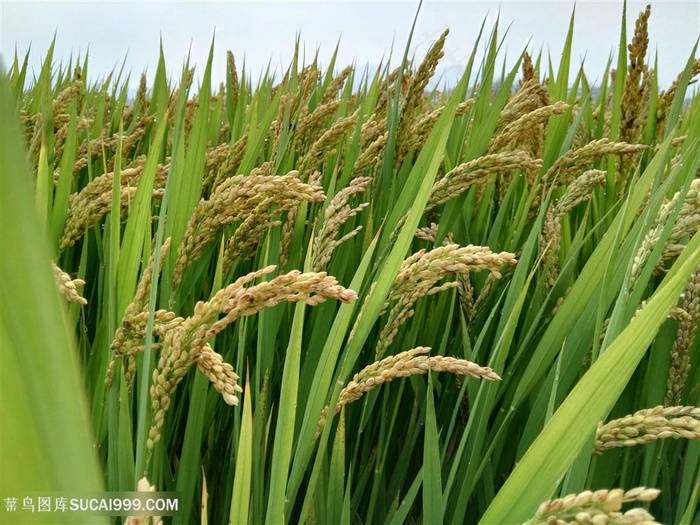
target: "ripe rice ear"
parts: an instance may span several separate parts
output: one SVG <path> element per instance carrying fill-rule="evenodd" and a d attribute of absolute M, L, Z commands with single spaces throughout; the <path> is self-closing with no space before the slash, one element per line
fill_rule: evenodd
<path fill-rule="evenodd" d="M 341 391 L 334 411 L 335 415 L 346 405 L 360 399 L 364 394 L 385 383 L 401 378 L 425 374 L 431 370 L 437 372 L 447 372 L 459 376 L 464 376 L 493 381 L 500 381 L 500 377 L 490 368 L 480 366 L 469 361 L 452 357 L 440 356 L 427 356 L 431 349 L 427 347 L 418 347 L 383 359 L 369 365 L 353 376 L 352 380 Z M 318 425 L 316 436 L 317 438 L 327 421 L 328 407 L 325 407 Z"/>

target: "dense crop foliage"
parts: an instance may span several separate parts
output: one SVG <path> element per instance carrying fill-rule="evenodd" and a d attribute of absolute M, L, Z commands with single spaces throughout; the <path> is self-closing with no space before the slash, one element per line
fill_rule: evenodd
<path fill-rule="evenodd" d="M 571 28 L 557 70 L 546 56 L 523 53 L 513 70 L 500 67 L 498 27 L 477 39 L 486 42 L 486 56 L 472 55 L 459 82 L 445 90 L 427 88 L 443 53 L 446 31 L 422 59 L 372 71 L 302 62 L 298 54 L 283 75 L 265 74 L 256 82 L 229 57 L 225 84 L 211 86 L 211 53 L 196 90 L 189 64 L 173 84 L 161 58 L 151 87 L 142 75 L 135 98 L 129 97 L 129 78 L 122 71 L 94 84 L 87 61 L 56 65 L 50 48 L 38 77 L 27 83 L 27 60 L 16 57 L 2 80 L 3 457 L 3 495 L 9 490 L 135 490 L 141 478 L 159 490 L 180 491 L 182 510 L 173 523 L 442 523 L 558 523 L 604 515 L 616 524 L 638 519 L 691 524 L 700 498 L 700 351 L 696 335 L 700 306 L 700 97 L 687 85 L 700 70 L 695 48 L 675 83 L 661 90 L 647 51 L 649 10 L 640 14 L 628 48 L 623 16 L 619 57 L 594 89 L 581 69 L 570 85 Z"/>

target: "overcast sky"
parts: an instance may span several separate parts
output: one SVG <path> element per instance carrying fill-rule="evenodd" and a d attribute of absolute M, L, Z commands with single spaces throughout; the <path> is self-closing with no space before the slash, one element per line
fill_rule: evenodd
<path fill-rule="evenodd" d="M 7 66 L 17 50 L 22 57 L 31 44 L 30 64 L 36 72 L 55 32 L 56 36 L 56 59 L 67 62 L 71 54 L 83 56 L 89 49 L 90 79 L 102 78 L 126 59 L 126 70 L 132 72 L 132 86 L 136 85 L 142 70 L 152 79 L 157 61 L 159 42 L 162 38 L 169 76 L 177 78 L 186 55 L 191 49 L 191 62 L 203 69 L 212 38 L 215 33 L 215 53 L 213 67 L 214 87 L 224 78 L 226 50 L 232 50 L 239 65 L 245 60 L 247 70 L 257 76 L 269 62 L 278 71 L 285 69 L 292 56 L 295 38 L 299 33 L 309 61 L 318 48 L 322 64 L 326 65 L 336 45 L 340 41 L 338 69 L 350 64 L 375 66 L 388 56 L 393 44 L 393 64 L 401 58 L 418 2 L 329 2 L 60 2 L 0 1 L 2 26 L 2 62 Z M 473 45 L 483 19 L 489 31 L 499 15 L 502 30 L 508 29 L 501 57 L 512 63 L 526 45 L 532 53 L 542 49 L 558 63 L 574 1 L 535 2 L 522 0 L 501 2 L 449 1 L 425 1 L 418 20 L 411 51 L 421 58 L 429 46 L 446 27 L 451 28 L 441 65 L 445 68 L 464 65 Z M 660 85 L 667 86 L 683 68 L 700 33 L 700 1 L 652 1 L 652 13 L 649 25 L 651 57 L 658 52 Z M 581 0 L 577 3 L 572 58 L 573 67 L 585 60 L 585 69 L 592 82 L 599 81 L 609 55 L 617 49 L 622 9 L 622 0 L 595 1 Z M 628 2 L 628 39 L 632 37 L 636 17 L 647 2 Z"/>

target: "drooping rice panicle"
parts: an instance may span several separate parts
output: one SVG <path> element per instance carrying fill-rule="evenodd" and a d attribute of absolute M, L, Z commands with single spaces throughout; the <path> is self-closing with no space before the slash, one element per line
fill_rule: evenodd
<path fill-rule="evenodd" d="M 645 503 L 655 500 L 660 494 L 660 490 L 643 487 L 639 487 L 626 491 L 621 489 L 586 491 L 576 494 L 570 494 L 564 497 L 543 502 L 539 507 L 535 517 L 526 522 L 529 525 L 602 524 L 621 524 L 643 523 L 647 525 L 658 525 L 651 514 L 641 508 L 634 508 L 622 513 L 622 505 L 626 503 L 638 502 Z"/>
<path fill-rule="evenodd" d="M 416 118 L 412 128 L 400 145 L 399 156 L 401 158 L 405 157 L 410 151 L 419 151 L 425 143 L 433 129 L 434 125 L 444 110 L 444 105 L 434 110 L 425 112 L 421 116 Z M 455 112 L 455 117 L 463 116 L 475 103 L 473 98 L 459 104 Z"/>
<path fill-rule="evenodd" d="M 294 138 L 294 147 L 297 152 L 306 151 L 309 145 L 314 143 L 324 131 L 324 125 L 327 118 L 332 116 L 337 112 L 341 102 L 337 100 L 332 100 L 324 104 L 320 105 L 312 112 L 301 117 L 295 129 Z"/>
<path fill-rule="evenodd" d="M 275 266 L 270 266 L 243 276 L 219 291 L 207 302 L 200 301 L 195 306 L 193 314 L 164 332 L 157 369 L 153 371 L 153 383 L 151 387 L 151 397 L 153 416 L 147 447 L 152 448 L 160 439 L 160 433 L 173 391 L 184 377 L 192 365 L 196 364 L 224 395 L 224 399 L 228 404 L 237 405 L 236 393 L 242 391 L 237 384 L 238 377 L 230 367 L 223 367 L 221 357 L 216 355 L 208 342 L 213 337 L 239 318 L 252 315 L 263 309 L 285 302 L 297 302 L 302 301 L 311 306 L 317 305 L 329 299 L 336 299 L 346 303 L 357 299 L 356 293 L 339 285 L 335 279 L 324 273 L 302 273 L 296 270 L 248 287 L 255 280 L 274 271 Z"/>
<path fill-rule="evenodd" d="M 146 74 L 142 73 L 139 80 L 139 84 L 135 98 L 134 107 L 138 107 L 140 109 L 140 113 L 143 115 L 147 113 L 150 106 L 150 100 L 148 99 L 147 92 L 148 91 Z"/>
<path fill-rule="evenodd" d="M 594 187 L 605 182 L 606 172 L 599 170 L 589 170 L 574 180 L 566 190 L 555 206 L 548 209 L 543 228 L 543 232 L 540 239 L 540 251 L 546 253 L 543 265 L 545 277 L 544 283 L 545 291 L 551 290 L 558 276 L 559 266 L 559 257 L 561 238 L 561 222 L 564 216 L 579 204 L 592 198 Z"/>
<path fill-rule="evenodd" d="M 354 73 L 355 69 L 353 66 L 346 66 L 341 72 L 333 77 L 326 90 L 319 104 L 321 106 L 330 102 L 335 99 L 338 93 L 343 87 L 350 76 Z"/>
<path fill-rule="evenodd" d="M 295 225 L 299 212 L 300 206 L 295 203 L 287 212 L 286 220 L 283 225 L 279 253 L 279 263 L 280 267 L 286 267 L 288 260 Z M 309 185 L 321 191 L 321 185 L 322 173 L 319 171 L 315 171 L 309 178 Z M 322 197 L 319 202 L 325 199 Z"/>
<path fill-rule="evenodd" d="M 642 269 L 657 244 L 661 238 L 667 222 L 681 195 L 680 191 L 675 193 L 673 197 L 663 203 L 658 212 L 652 227 L 643 240 L 635 255 L 630 275 L 629 289 L 636 283 Z M 685 237 L 693 234 L 700 226 L 700 177 L 692 181 L 670 234 L 666 242 L 667 246 L 676 244 Z"/>
<path fill-rule="evenodd" d="M 661 439 L 673 438 L 700 439 L 700 408 L 689 406 L 658 406 L 651 409 L 643 409 L 625 417 L 613 420 L 605 424 L 600 423 L 596 431 L 595 446 L 594 453 L 599 454 L 612 448 L 642 445 Z"/>
<path fill-rule="evenodd" d="M 518 90 L 508 101 L 499 116 L 497 126 L 498 131 L 505 129 L 510 124 L 514 122 L 523 116 L 544 107 L 552 105 L 551 97 L 546 87 L 540 83 L 535 77 L 522 84 Z"/>
<path fill-rule="evenodd" d="M 562 217 L 567 214 L 582 202 L 589 201 L 593 195 L 592 193 L 595 187 L 604 183 L 606 174 L 603 170 L 588 170 L 575 179 L 568 187 L 555 206 L 555 216 Z"/>
<path fill-rule="evenodd" d="M 61 251 L 71 246 L 84 235 L 87 229 L 99 223 L 107 214 L 111 212 L 114 172 L 109 172 L 97 177 L 90 182 L 79 192 L 71 195 L 66 223 L 59 245 Z M 135 194 L 144 166 L 138 164 L 133 167 L 122 169 L 120 173 L 120 200 L 122 211 L 127 210 Z M 170 165 L 168 164 L 158 164 L 156 175 L 156 183 L 154 187 L 154 197 L 160 197 Z"/>
<path fill-rule="evenodd" d="M 416 348 L 388 357 L 369 365 L 353 376 L 352 380 L 340 392 L 334 413 L 338 414 L 344 406 L 361 398 L 364 394 L 385 383 L 401 378 L 425 374 L 430 371 L 451 373 L 458 376 L 465 376 L 493 381 L 498 381 L 502 379 L 490 368 L 481 366 L 467 360 L 444 356 L 427 356 L 432 348 L 426 347 L 416 347 Z M 319 421 L 316 434 L 317 437 L 325 425 L 328 415 L 328 406 L 326 406 Z"/>
<path fill-rule="evenodd" d="M 324 221 L 316 235 L 312 260 L 312 267 L 314 271 L 323 271 L 330 260 L 334 250 L 341 244 L 353 238 L 363 228 L 359 226 L 344 235 L 340 239 L 336 238 L 341 227 L 351 218 L 355 216 L 370 204 L 365 202 L 353 207 L 347 203 L 353 196 L 365 193 L 371 181 L 369 177 L 357 177 L 335 195 L 328 205 L 324 213 Z"/>
<path fill-rule="evenodd" d="M 668 89 L 659 93 L 659 99 L 656 116 L 657 120 L 656 129 L 656 138 L 657 142 L 662 141 L 666 130 L 666 121 L 683 74 L 681 72 L 671 84 Z M 700 74 L 700 58 L 695 58 L 690 69 L 690 76 L 691 80 L 695 77 Z"/>
<path fill-rule="evenodd" d="M 677 335 L 671 350 L 671 362 L 667 384 L 667 389 L 664 400 L 664 405 L 669 406 L 680 404 L 683 391 L 690 374 L 690 352 L 695 340 L 700 320 L 700 268 L 698 266 L 691 276 L 685 288 L 678 323 Z"/>
<path fill-rule="evenodd" d="M 87 305 L 87 300 L 79 294 L 76 287 L 82 287 L 87 283 L 81 279 L 72 279 L 69 274 L 60 269 L 54 262 L 52 265 L 55 280 L 60 293 L 70 302 L 74 302 L 83 305 Z"/>
<path fill-rule="evenodd" d="M 399 66 L 394 69 L 387 75 L 384 78 L 379 89 L 379 96 L 375 108 L 375 113 L 385 118 L 387 113 L 388 103 L 396 87 L 396 83 L 401 73 L 401 67 Z"/>
<path fill-rule="evenodd" d="M 312 90 L 316 83 L 319 74 L 318 70 L 309 66 L 300 72 L 297 79 L 297 89 L 285 92 L 280 99 L 280 103 L 276 120 L 271 125 L 270 132 L 274 138 L 274 144 L 273 151 L 277 152 L 279 148 L 279 142 L 282 130 L 282 126 L 286 119 L 289 119 L 288 125 L 292 126 L 299 116 L 305 115 L 309 108 L 303 104 L 307 103 Z M 282 81 L 276 88 L 281 89 L 291 83 L 287 74 Z"/>
<path fill-rule="evenodd" d="M 622 155 L 641 152 L 648 148 L 644 145 L 638 144 L 630 144 L 622 142 L 613 142 L 606 138 L 595 140 L 576 150 L 570 150 L 556 160 L 543 176 L 542 180 L 546 187 L 554 185 L 560 186 L 569 184 L 575 176 L 597 160 L 607 155 Z"/>
<path fill-rule="evenodd" d="M 483 311 L 487 303 L 490 298 L 494 288 L 496 287 L 498 280 L 504 276 L 497 276 L 492 273 L 489 273 L 475 300 L 473 300 L 473 304 L 471 308 L 467 310 L 468 314 L 468 320 L 471 322 Z M 511 267 L 505 267 L 503 274 L 507 275 Z M 473 289 L 471 293 L 473 297 Z"/>
<path fill-rule="evenodd" d="M 63 147 L 68 131 L 71 119 L 70 108 L 74 101 L 76 104 L 76 112 L 80 115 L 84 89 L 84 83 L 78 79 L 71 84 L 61 92 L 53 102 L 54 151 L 54 158 L 61 158 L 63 153 Z M 87 123 L 86 119 L 80 119 L 76 125 L 76 129 L 84 129 Z"/>
<path fill-rule="evenodd" d="M 353 167 L 353 173 L 357 176 L 363 175 L 366 170 L 370 168 L 375 168 L 381 164 L 388 138 L 387 123 L 386 118 L 375 120 L 376 112 L 372 118 L 362 125 L 360 136 L 360 144 L 362 151 L 359 155 Z"/>
<path fill-rule="evenodd" d="M 417 229 L 415 235 L 416 238 L 432 243 L 436 242 L 435 241 L 438 230 L 438 225 L 432 222 L 429 226 Z"/>
<path fill-rule="evenodd" d="M 121 325 L 116 331 L 110 347 L 113 353 L 107 368 L 105 385 L 108 389 L 113 382 L 117 359 L 126 358 L 124 373 L 126 385 L 129 391 L 132 387 L 136 368 L 135 356 L 144 350 L 143 341 L 146 335 L 146 328 L 149 315 L 148 306 L 155 260 L 155 251 L 153 251 L 146 266 L 142 272 L 133 300 L 125 310 Z M 169 327 L 179 324 L 183 320 L 172 312 L 161 309 L 154 313 L 153 334 L 161 337 Z M 171 245 L 171 238 L 169 237 L 162 243 L 160 255 L 160 268 L 162 269 Z M 153 347 L 158 348 L 157 343 Z"/>
<path fill-rule="evenodd" d="M 325 131 L 313 144 L 307 153 L 299 159 L 297 166 L 300 176 L 302 180 L 307 180 L 311 175 L 328 156 L 332 155 L 336 152 L 339 145 L 349 132 L 356 127 L 359 115 L 355 114 L 350 116 L 340 118 Z"/>
<path fill-rule="evenodd" d="M 76 174 L 86 167 L 93 158 L 100 157 L 107 152 L 116 152 L 118 143 L 121 142 L 122 146 L 122 154 L 123 158 L 127 158 L 128 154 L 134 150 L 138 144 L 143 138 L 148 130 L 155 122 L 155 115 L 144 115 L 138 120 L 130 134 L 121 136 L 114 134 L 108 138 L 103 136 L 93 139 L 88 142 L 83 142 L 79 148 L 73 168 L 73 173 Z M 107 166 L 109 169 L 113 168 L 113 159 Z"/>
<path fill-rule="evenodd" d="M 489 153 L 497 153 L 503 151 L 511 151 L 515 149 L 520 149 L 519 146 L 523 144 L 531 141 L 533 129 L 540 127 L 543 131 L 537 136 L 544 134 L 543 127 L 552 115 L 558 115 L 563 113 L 571 107 L 563 102 L 559 101 L 552 105 L 544 106 L 538 108 L 521 116 L 516 120 L 509 123 L 499 134 L 494 136 L 489 146 Z M 537 154 L 537 149 L 531 148 L 532 154 Z"/>
<path fill-rule="evenodd" d="M 285 175 L 240 175 L 228 178 L 216 188 L 209 199 L 202 199 L 191 215 L 184 238 L 179 248 L 173 278 L 173 289 L 177 288 L 187 266 L 197 259 L 204 249 L 212 243 L 227 225 L 247 221 L 244 230 L 252 236 L 258 234 L 270 218 L 275 215 L 274 210 L 289 210 L 301 201 L 320 202 L 324 199 L 323 192 L 317 188 L 302 182 L 297 171 L 292 171 Z M 228 260 L 232 260 L 242 245 L 252 240 L 248 237 L 243 238 L 234 234 L 234 241 L 230 244 Z"/>
<path fill-rule="evenodd" d="M 140 77 L 138 88 L 132 104 L 126 107 L 122 115 L 123 128 L 128 129 L 131 125 L 135 123 L 140 116 L 147 114 L 150 107 L 150 101 L 147 96 L 147 81 L 146 74 L 142 73 Z"/>
<path fill-rule="evenodd" d="M 161 516 L 131 515 L 126 517 L 125 525 L 162 525 L 163 522 Z M 145 476 L 138 481 L 137 488 L 137 492 L 145 493 L 154 492 L 156 491 L 156 487 L 150 483 Z"/>
<path fill-rule="evenodd" d="M 470 272 L 456 275 L 456 281 L 458 284 L 457 288 L 460 305 L 467 319 L 473 319 L 475 312 L 475 291 L 470 279 Z"/>
<path fill-rule="evenodd" d="M 62 116 L 62 118 L 54 121 L 55 128 L 63 124 L 62 120 L 67 120 L 68 116 L 67 111 L 73 101 L 79 99 L 82 95 L 84 88 L 83 80 L 77 79 L 57 95 L 53 102 L 52 107 L 55 120 L 57 116 Z"/>
<path fill-rule="evenodd" d="M 495 253 L 486 247 L 470 245 L 463 247 L 453 243 L 428 251 L 422 249 L 403 261 L 383 308 L 389 311 L 388 318 L 379 336 L 375 356 L 380 358 L 393 341 L 401 325 L 415 313 L 413 307 L 416 301 L 422 297 L 435 294 L 446 289 L 457 287 L 459 282 L 448 282 L 438 285 L 438 283 L 448 276 L 488 270 L 496 277 L 501 277 L 499 272 L 502 267 L 515 265 L 516 261 L 514 254 L 506 252 Z"/>
<path fill-rule="evenodd" d="M 230 145 L 223 145 L 223 154 L 208 156 L 211 160 L 204 183 L 208 183 L 212 179 L 212 193 L 222 183 L 228 178 L 234 175 L 240 164 L 243 159 L 248 143 L 248 139 L 249 135 L 246 133 Z"/>
<path fill-rule="evenodd" d="M 451 170 L 434 183 L 426 210 L 434 208 L 454 198 L 466 191 L 474 184 L 483 184 L 489 182 L 495 173 L 508 172 L 519 169 L 526 171 L 540 169 L 542 164 L 541 160 L 533 158 L 523 150 L 486 155 L 460 165 Z"/>

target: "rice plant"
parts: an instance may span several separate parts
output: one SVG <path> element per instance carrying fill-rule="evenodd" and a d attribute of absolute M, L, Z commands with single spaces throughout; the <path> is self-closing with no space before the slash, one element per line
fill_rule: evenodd
<path fill-rule="evenodd" d="M 694 523 L 700 496 L 700 344 L 696 336 L 700 304 L 700 98 L 692 83 L 700 69 L 695 47 L 674 84 L 661 90 L 648 48 L 648 7 L 628 39 L 623 11 L 618 55 L 594 86 L 581 68 L 570 83 L 573 17 L 558 67 L 542 51 L 523 51 L 514 69 L 500 65 L 501 27 L 481 34 L 457 84 L 431 83 L 449 35 L 446 30 L 422 59 L 405 54 L 399 64 L 385 63 L 375 70 L 304 61 L 298 48 L 287 70 L 255 79 L 228 54 L 225 84 L 211 86 L 213 46 L 197 87 L 188 62 L 174 83 L 161 55 L 152 86 L 142 74 L 135 97 L 129 97 L 130 74 L 120 70 L 96 83 L 85 59 L 56 64 L 51 46 L 36 77 L 28 79 L 28 56 L 15 56 L 2 75 L 2 395 L 3 461 L 2 494 L 36 490 L 178 491 L 181 510 L 171 523 Z M 117 523 L 157 523 L 158 517 L 122 516 Z"/>

